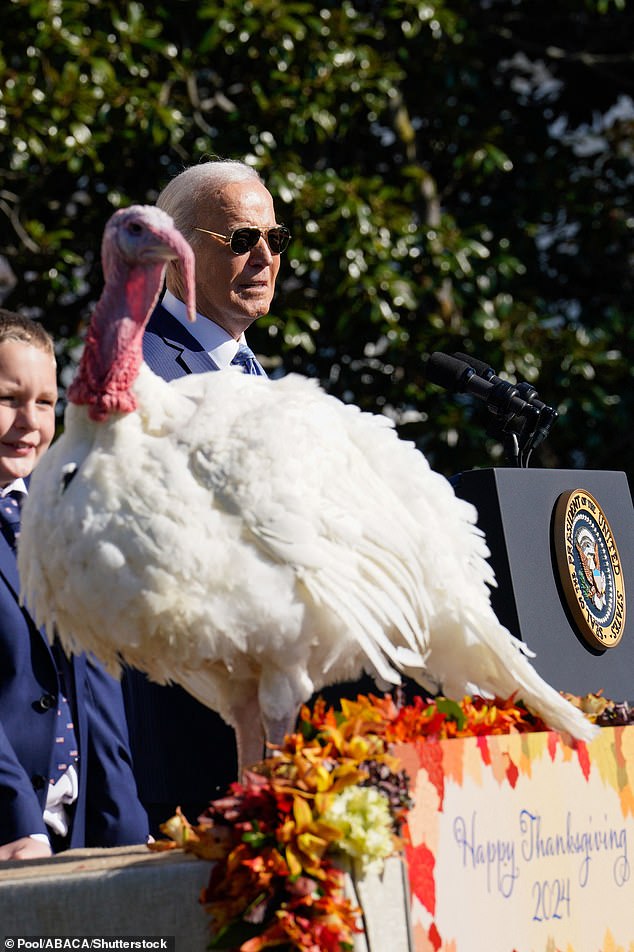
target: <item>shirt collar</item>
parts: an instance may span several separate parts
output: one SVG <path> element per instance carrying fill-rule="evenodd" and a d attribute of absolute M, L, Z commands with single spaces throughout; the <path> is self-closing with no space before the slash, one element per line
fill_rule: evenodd
<path fill-rule="evenodd" d="M 0 498 L 4 498 L 8 494 L 13 491 L 20 492 L 26 495 L 27 493 L 27 488 L 23 478 L 19 477 L 4 487 L 0 488 Z"/>
<path fill-rule="evenodd" d="M 210 319 L 196 311 L 196 320 L 193 324 L 188 320 L 185 304 L 173 295 L 170 291 L 166 290 L 161 302 L 162 306 L 174 317 L 185 326 L 188 331 L 200 344 L 213 360 L 220 370 L 228 366 L 236 355 L 240 343 L 245 343 L 244 334 L 237 341 L 233 338 L 222 328 Z"/>

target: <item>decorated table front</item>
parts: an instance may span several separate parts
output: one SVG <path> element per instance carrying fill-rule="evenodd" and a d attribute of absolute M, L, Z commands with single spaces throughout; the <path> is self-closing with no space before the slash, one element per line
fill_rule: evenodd
<path fill-rule="evenodd" d="M 209 864 L 183 852 L 151 853 L 144 845 L 103 850 L 72 850 L 46 860 L 0 863 L 0 949 L 8 936 L 75 937 L 85 936 L 100 937 L 174 938 L 173 952 L 195 952 L 206 949 L 209 939 L 207 920 L 197 898 L 209 875 Z M 390 952 L 407 952 L 412 947 L 404 900 L 408 893 L 405 868 L 399 856 L 388 860 L 381 876 L 371 876 L 359 884 L 348 878 L 347 890 L 352 899 L 364 906 L 365 933 L 355 939 L 355 952 L 383 949 Z"/>
<path fill-rule="evenodd" d="M 354 947 L 372 952 L 583 952 L 634 952 L 634 726 L 602 728 L 596 740 L 568 747 L 557 733 L 510 734 L 395 745 L 395 751 L 410 777 L 414 804 L 407 815 L 404 835 L 411 901 L 398 856 L 387 863 L 384 874 L 356 884 L 356 896 L 367 914 L 366 931 Z M 208 941 L 206 916 L 197 899 L 208 878 L 210 864 L 182 852 L 152 853 L 142 847 L 72 851 L 46 861 L 0 864 L 0 936 L 39 935 L 174 936 L 177 952 L 204 950 Z"/>

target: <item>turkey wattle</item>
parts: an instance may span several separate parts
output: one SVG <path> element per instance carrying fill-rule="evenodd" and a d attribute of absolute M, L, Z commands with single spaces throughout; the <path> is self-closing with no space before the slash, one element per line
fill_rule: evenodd
<path fill-rule="evenodd" d="M 364 413 L 325 394 L 315 383 L 295 375 L 272 381 L 230 369 L 163 382 L 142 361 L 142 332 L 160 291 L 166 260 L 179 257 L 193 314 L 193 252 L 165 213 L 154 207 L 135 206 L 116 213 L 106 225 L 102 251 L 106 287 L 93 315 L 80 366 L 69 392 L 64 431 L 36 469 L 23 513 L 19 558 L 24 597 L 41 625 L 57 630 L 66 649 L 92 651 L 115 673 L 123 662 L 141 669 L 158 682 L 176 681 L 235 728 L 241 768 L 261 757 L 263 736 L 276 744 L 293 728 L 299 705 L 324 686 L 369 672 L 385 685 L 398 683 L 402 672 L 424 686 L 457 698 L 475 692 L 504 697 L 516 693 L 552 727 L 589 740 L 596 728 L 536 673 L 521 643 L 499 624 L 490 606 L 487 582 L 493 581 L 484 540 L 475 525 L 475 513 L 412 445 L 400 440 L 386 417 Z"/>

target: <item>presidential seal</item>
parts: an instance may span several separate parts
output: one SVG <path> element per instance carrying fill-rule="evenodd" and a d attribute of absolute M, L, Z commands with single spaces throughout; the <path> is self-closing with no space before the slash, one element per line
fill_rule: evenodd
<path fill-rule="evenodd" d="M 591 494 L 582 488 L 563 493 L 558 499 L 555 508 L 553 524 L 553 541 L 562 590 L 573 620 L 580 634 L 592 648 L 601 650 L 615 647 L 621 639 L 625 626 L 626 604 L 623 572 L 616 543 L 609 523 L 601 507 Z"/>

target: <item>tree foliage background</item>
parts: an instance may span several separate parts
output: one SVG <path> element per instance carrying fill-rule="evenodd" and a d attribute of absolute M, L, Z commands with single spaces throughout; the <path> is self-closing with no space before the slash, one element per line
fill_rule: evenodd
<path fill-rule="evenodd" d="M 99 249 L 104 223 L 116 208 L 135 202 L 152 202 L 173 173 L 210 155 L 244 158 L 259 169 L 276 198 L 278 219 L 289 225 L 294 237 L 281 271 L 272 313 L 253 328 L 249 338 L 275 375 L 294 370 L 319 378 L 330 393 L 396 419 L 401 435 L 414 441 L 444 473 L 500 463 L 500 447 L 486 435 L 484 407 L 426 383 L 423 360 L 431 351 L 466 351 L 486 361 L 510 381 L 528 380 L 561 415 L 533 465 L 634 471 L 632 359 L 634 352 L 633 246 L 634 120 L 634 16 L 624 0 L 293 0 L 158 0 L 152 5 L 118 0 L 7 0 L 0 9 L 0 251 L 17 279 L 3 305 L 39 317 L 59 339 L 62 384 L 72 372 L 83 326 L 101 289 Z"/>

